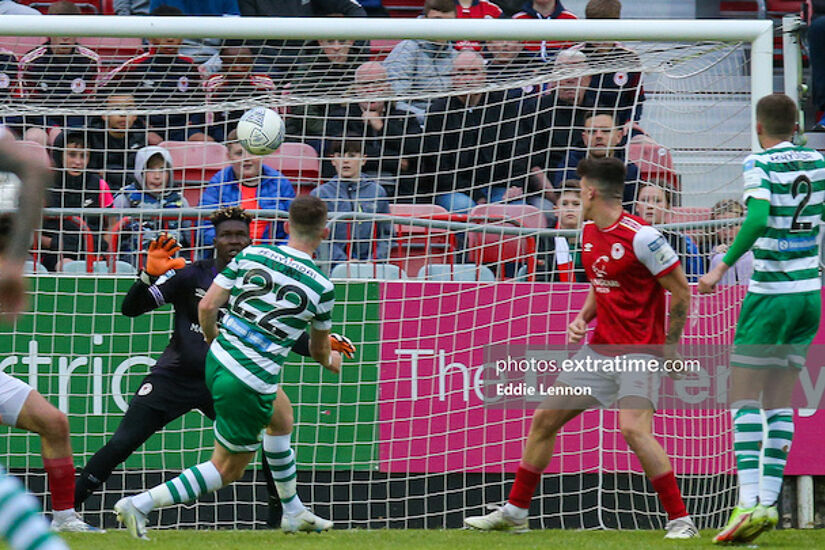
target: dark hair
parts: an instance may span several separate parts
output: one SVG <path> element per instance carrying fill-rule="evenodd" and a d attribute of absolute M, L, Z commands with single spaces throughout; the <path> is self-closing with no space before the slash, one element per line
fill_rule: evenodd
<path fill-rule="evenodd" d="M 423 8 L 423 12 L 425 15 L 429 13 L 429 11 L 434 10 L 444 13 L 458 12 L 454 0 L 425 0 Z"/>
<path fill-rule="evenodd" d="M 786 95 L 781 93 L 776 93 L 762 97 L 758 102 L 756 109 L 756 117 L 758 122 L 762 124 L 765 133 L 772 137 L 781 138 L 787 138 L 793 135 L 798 119 L 796 103 Z"/>
<path fill-rule="evenodd" d="M 621 16 L 621 10 L 622 6 L 620 0 L 590 0 L 585 7 L 585 15 L 586 19 L 619 19 Z"/>
<path fill-rule="evenodd" d="M 564 193 L 568 193 L 581 194 L 581 184 L 580 180 L 571 178 L 563 181 L 561 186 L 558 192 L 559 196 Z"/>
<path fill-rule="evenodd" d="M 327 149 L 327 153 L 330 157 L 336 154 L 342 155 L 348 153 L 353 153 L 361 155 L 364 155 L 364 145 L 363 140 L 350 136 L 346 136 L 348 137 L 336 139 L 331 141 Z"/>
<path fill-rule="evenodd" d="M 185 15 L 183 11 L 177 7 L 171 6 L 165 4 L 161 4 L 154 9 L 150 14 L 150 16 L 181 16 Z"/>
<path fill-rule="evenodd" d="M 209 220 L 217 231 L 218 226 L 222 223 L 229 221 L 239 221 L 245 223 L 248 227 L 251 223 L 253 217 L 243 209 L 237 206 L 233 206 L 214 211 L 210 216 Z"/>
<path fill-rule="evenodd" d="M 84 132 L 66 130 L 65 138 L 63 141 L 63 146 L 66 150 L 70 144 L 78 146 L 79 148 L 86 149 L 86 136 Z"/>
<path fill-rule="evenodd" d="M 155 163 L 156 159 L 160 161 L 165 167 L 167 163 L 165 156 L 160 152 L 156 152 L 151 155 L 146 161 L 146 167 L 148 168 L 150 164 Z"/>
<path fill-rule="evenodd" d="M 613 157 L 596 158 L 586 157 L 579 162 L 576 172 L 580 179 L 587 178 L 589 183 L 595 186 L 604 198 L 621 201 L 623 197 L 625 184 L 626 168 L 622 161 Z"/>
<path fill-rule="evenodd" d="M 50 5 L 47 11 L 47 15 L 81 15 L 81 10 L 75 3 L 65 0 L 61 0 Z"/>
<path fill-rule="evenodd" d="M 328 212 L 327 206 L 320 198 L 310 195 L 301 195 L 294 199 L 290 205 L 289 212 L 290 232 L 295 234 L 300 237 L 306 237 L 315 238 L 318 234 L 326 225 Z"/>

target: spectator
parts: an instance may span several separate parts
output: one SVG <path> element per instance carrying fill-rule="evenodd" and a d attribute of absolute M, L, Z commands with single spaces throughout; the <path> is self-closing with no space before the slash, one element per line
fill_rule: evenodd
<path fill-rule="evenodd" d="M 114 200 L 114 208 L 121 209 L 131 208 L 162 209 L 177 209 L 190 207 L 186 200 L 178 190 L 179 186 L 175 184 L 173 174 L 173 164 L 171 155 L 164 147 L 148 146 L 137 151 L 133 165 L 135 182 L 124 187 Z M 162 231 L 174 236 L 178 243 L 185 248 L 191 246 L 188 231 L 181 231 L 182 226 L 187 225 L 178 220 L 165 220 L 158 217 L 146 219 L 141 216 L 132 221 L 125 230 L 128 238 L 121 237 L 119 249 L 121 259 L 137 266 L 137 252 L 141 250 Z"/>
<path fill-rule="evenodd" d="M 0 15 L 42 15 L 39 11 L 34 8 L 24 5 L 22 5 L 17 2 L 10 0 L 0 0 Z"/>
<path fill-rule="evenodd" d="M 672 203 L 670 192 L 664 188 L 654 184 L 644 183 L 640 190 L 636 207 L 637 214 L 651 225 L 661 225 L 669 222 Z M 671 230 L 659 228 L 675 252 L 678 254 L 688 280 L 695 283 L 704 272 L 704 263 L 698 247 L 690 237 Z"/>
<path fill-rule="evenodd" d="M 488 58 L 487 71 L 488 80 L 492 82 L 503 80 L 522 78 L 527 78 L 534 75 L 537 71 L 535 60 L 535 54 L 525 49 L 524 42 L 509 40 L 487 42 L 485 49 Z M 521 93 L 523 88 L 517 88 L 512 92 Z"/>
<path fill-rule="evenodd" d="M 128 60 L 102 78 L 101 83 L 108 90 L 116 90 L 118 94 L 125 92 L 134 96 L 138 107 L 159 108 L 192 106 L 203 104 L 203 91 L 200 85 L 200 74 L 192 59 L 179 54 L 182 38 L 151 38 L 149 51 Z M 156 145 L 163 141 L 184 141 L 191 135 L 204 131 L 204 113 L 181 112 L 168 114 L 152 114 L 148 119 L 150 144 Z M 176 8 L 161 6 L 152 12 L 151 16 L 183 16 L 182 12 Z"/>
<path fill-rule="evenodd" d="M 384 62 L 392 88 L 396 95 L 419 95 L 424 93 L 441 92 L 449 90 L 454 59 L 457 51 L 451 42 L 434 42 L 423 40 L 403 40 L 394 47 Z M 457 16 L 454 0 L 424 0 L 424 17 L 430 19 L 453 19 Z M 422 121 L 428 105 L 427 101 L 421 98 L 396 103 L 399 108 L 412 112 Z"/>
<path fill-rule="evenodd" d="M 135 15 L 140 15 L 142 16 L 149 15 L 150 11 L 150 0 L 114 0 L 113 4 L 114 10 L 116 15 L 124 16 Z"/>
<path fill-rule="evenodd" d="M 239 206 L 247 210 L 268 209 L 288 212 L 292 200 L 296 195 L 292 184 L 278 171 L 264 164 L 262 157 L 248 153 L 238 142 L 236 130 L 232 129 L 227 137 L 226 143 L 228 160 L 231 164 L 214 175 L 205 189 L 198 207 L 210 210 L 231 206 Z M 283 241 L 286 237 L 282 222 L 277 222 L 274 236 L 272 234 L 270 221 L 255 219 L 250 228 L 250 236 L 256 244 L 265 240 L 277 242 Z M 214 229 L 208 222 L 202 233 L 201 245 L 210 248 L 214 240 Z"/>
<path fill-rule="evenodd" d="M 630 121 L 639 121 L 642 113 L 642 103 L 645 99 L 642 83 L 641 60 L 637 54 L 616 42 L 587 42 L 580 47 L 594 66 L 609 64 L 611 68 L 616 67 L 620 69 L 608 72 L 598 72 L 593 75 L 590 87 L 591 101 L 601 109 L 615 111 L 616 120 L 619 125 L 624 125 Z M 585 9 L 586 19 L 621 19 L 621 0 L 590 0 Z"/>
<path fill-rule="evenodd" d="M 455 0 L 456 8 L 456 17 L 460 19 L 497 19 L 501 17 L 502 9 L 498 6 L 488 0 Z M 477 51 L 481 51 L 482 47 L 481 43 L 474 41 L 460 41 L 456 43 L 456 50 L 471 49 Z"/>
<path fill-rule="evenodd" d="M 221 60 L 222 72 L 211 77 L 204 83 L 207 105 L 231 101 L 248 100 L 254 98 L 261 98 L 275 93 L 276 87 L 272 80 L 266 75 L 253 73 L 253 56 L 249 47 L 228 46 L 221 51 Z M 232 110 L 209 110 L 206 115 L 207 127 L 208 134 L 193 134 L 190 139 L 211 139 L 220 142 L 225 141 L 230 128 L 234 128 L 246 109 L 241 108 Z"/>
<path fill-rule="evenodd" d="M 709 259 L 709 266 L 708 271 L 714 269 L 719 262 L 721 262 L 729 247 L 737 235 L 741 227 L 741 223 L 732 223 L 724 226 L 717 226 L 713 236 L 706 245 L 707 255 Z M 720 284 L 748 284 L 753 272 L 753 263 L 754 259 L 753 252 L 749 250 L 727 271 L 720 281 Z M 742 219 L 745 215 L 745 209 L 739 201 L 727 199 L 716 202 L 711 211 L 711 220 L 734 219 Z"/>
<path fill-rule="evenodd" d="M 127 93 L 114 93 L 107 98 L 106 107 L 109 112 L 94 119 L 89 127 L 89 143 L 91 155 L 89 169 L 100 172 L 113 191 L 117 191 L 126 185 L 136 182 L 130 172 L 135 165 L 135 155 L 137 150 L 147 146 L 148 138 L 145 124 L 141 118 L 134 114 L 135 104 L 134 97 Z"/>
<path fill-rule="evenodd" d="M 101 68 L 99 57 L 93 50 L 77 45 L 77 37 L 61 37 L 51 36 L 45 44 L 29 52 L 21 58 L 18 67 L 18 78 L 21 88 L 22 97 L 27 103 L 43 105 L 68 111 L 72 105 L 94 99 Z M 43 143 L 48 141 L 45 127 L 62 126 L 82 127 L 86 123 L 82 116 L 35 116 L 25 118 L 29 127 L 25 138 Z M 82 15 L 78 5 L 68 1 L 60 1 L 49 5 L 48 15 Z"/>
<path fill-rule="evenodd" d="M 336 177 L 313 190 L 311 194 L 319 197 L 326 203 L 330 213 L 348 213 L 389 214 L 389 205 L 385 190 L 373 179 L 364 176 L 361 172 L 366 160 L 363 150 L 363 144 L 360 140 L 347 138 L 341 142 L 335 142 L 332 146 L 332 161 L 337 173 Z M 370 260 L 385 261 L 389 255 L 390 222 L 356 221 L 332 223 L 330 238 L 322 244 L 318 253 L 319 261 L 330 261 L 330 269 L 337 263 L 353 260 L 366 261 Z"/>
<path fill-rule="evenodd" d="M 616 125 L 613 113 L 602 111 L 595 111 L 587 115 L 584 121 L 584 129 L 582 133 L 584 148 L 574 148 L 569 151 L 564 161 L 559 165 L 554 177 L 554 182 L 557 188 L 564 179 L 572 179 L 579 161 L 587 156 L 596 158 L 615 157 L 626 163 L 627 170 L 626 177 L 626 184 L 623 202 L 626 208 L 631 207 L 635 201 L 639 175 L 638 167 L 632 163 L 627 163 L 624 154 L 624 130 Z"/>
<path fill-rule="evenodd" d="M 14 54 L 10 51 L 0 48 L 0 104 L 5 104 L 14 100 L 14 93 L 17 88 L 17 60 Z"/>
<path fill-rule="evenodd" d="M 424 135 L 425 169 L 434 178 L 435 203 L 453 212 L 466 212 L 480 202 L 498 202 L 506 197 L 520 195 L 523 191 L 527 169 L 526 155 L 518 153 L 524 147 L 521 132 L 520 117 L 528 116 L 523 101 L 507 101 L 505 91 L 479 92 L 486 82 L 483 60 L 479 54 L 469 49 L 458 53 L 453 65 L 453 88 L 468 93 L 435 99 L 427 116 Z M 418 193 L 429 190 L 424 179 L 420 179 Z"/>
<path fill-rule="evenodd" d="M 512 19 L 577 19 L 576 15 L 565 9 L 560 0 L 527 0 L 522 7 L 522 10 L 512 16 Z M 527 42 L 525 46 L 529 51 L 535 52 L 545 61 L 553 61 L 558 50 L 569 46 L 568 43 L 553 41 L 542 41 L 540 42 Z"/>
<path fill-rule="evenodd" d="M 817 121 L 814 127 L 814 131 L 821 132 L 825 131 L 825 0 L 809 0 L 807 7 L 809 19 L 809 25 L 807 33 L 809 45 L 808 49 L 811 71 L 811 96 L 816 112 L 815 116 Z"/>
<path fill-rule="evenodd" d="M 327 122 L 326 135 L 332 137 L 355 136 L 364 140 L 366 163 L 363 171 L 367 177 L 379 180 L 390 196 L 407 201 L 411 199 L 415 191 L 415 175 L 417 171 L 417 156 L 420 152 L 421 142 L 420 135 L 421 129 L 415 117 L 397 108 L 394 103 L 379 99 L 391 95 L 386 69 L 378 62 L 366 62 L 357 69 L 351 95 L 362 101 L 337 106 L 332 109 Z M 324 163 L 325 174 L 327 169 L 327 163 Z"/>
<path fill-rule="evenodd" d="M 585 148 L 581 131 L 587 114 L 592 113 L 592 106 L 586 94 L 592 77 L 586 72 L 587 60 L 584 54 L 576 49 L 570 48 L 559 52 L 554 62 L 554 72 L 570 74 L 571 70 L 579 73 L 559 80 L 551 91 L 540 98 L 534 127 L 526 132 L 533 136 L 533 155 L 531 159 L 531 174 L 528 189 L 530 196 L 527 202 L 545 212 L 551 211 L 556 198 L 556 188 L 553 184 L 553 174 L 547 171 L 562 164 L 568 151 Z"/>
<path fill-rule="evenodd" d="M 77 130 L 67 129 L 56 137 L 52 151 L 53 162 L 57 172 L 55 186 L 51 191 L 48 201 L 49 207 L 75 209 L 87 225 L 94 236 L 95 250 L 89 252 L 104 251 L 107 243 L 102 239 L 101 230 L 104 225 L 102 215 L 83 215 L 83 208 L 108 208 L 112 206 L 113 198 L 108 186 L 97 173 L 87 170 L 89 155 L 85 132 Z M 86 246 L 80 235 L 80 227 L 67 219 L 45 219 L 40 242 L 41 248 L 45 251 L 41 263 L 51 271 L 55 271 L 67 260 L 79 259 L 81 251 L 86 251 Z"/>
<path fill-rule="evenodd" d="M 536 280 L 540 282 L 588 282 L 582 265 L 579 235 L 568 237 L 540 237 L 537 244 L 538 254 L 536 273 Z M 564 182 L 559 194 L 558 200 L 554 212 L 557 220 L 554 225 L 556 229 L 580 230 L 582 222 L 582 214 L 581 193 L 579 181 L 570 179 Z"/>

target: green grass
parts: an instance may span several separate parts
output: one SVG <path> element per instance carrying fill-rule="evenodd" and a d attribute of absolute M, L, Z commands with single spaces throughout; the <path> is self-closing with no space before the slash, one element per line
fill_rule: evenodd
<path fill-rule="evenodd" d="M 124 531 L 117 530 L 102 535 L 86 534 L 66 534 L 65 539 L 73 550 L 119 550 L 130 549 L 161 550 L 268 550 L 280 548 L 291 550 L 474 550 L 554 550 L 558 549 L 607 550 L 642 550 L 662 548 L 672 549 L 688 548 L 692 549 L 719 548 L 710 543 L 715 531 L 703 531 L 701 539 L 686 541 L 663 541 L 663 531 L 585 531 L 555 530 L 535 531 L 520 535 L 504 533 L 487 533 L 457 530 L 413 530 L 337 531 L 321 534 L 285 535 L 276 531 L 214 531 L 172 530 L 150 531 L 151 542 L 135 541 Z M 784 530 L 767 533 L 758 539 L 758 547 L 766 549 L 785 549 L 804 550 L 825 547 L 825 530 Z"/>

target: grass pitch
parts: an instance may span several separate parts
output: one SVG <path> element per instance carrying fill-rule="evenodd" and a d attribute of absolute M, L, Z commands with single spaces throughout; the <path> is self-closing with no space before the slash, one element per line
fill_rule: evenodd
<path fill-rule="evenodd" d="M 286 535 L 277 531 L 218 531 L 170 530 L 150 531 L 151 542 L 134 540 L 123 530 L 114 530 L 101 535 L 89 534 L 66 534 L 65 539 L 73 550 L 117 550 L 134 549 L 157 550 L 266 550 L 280 548 L 291 550 L 527 550 L 549 550 L 564 549 L 599 550 L 696 549 L 723 548 L 710 544 L 715 531 L 702 531 L 702 538 L 686 541 L 663 541 L 664 531 L 588 531 L 554 530 L 534 531 L 526 534 L 490 533 L 460 530 L 341 530 L 318 534 Z M 806 550 L 825 547 L 825 530 L 782 530 L 764 534 L 750 548 Z"/>

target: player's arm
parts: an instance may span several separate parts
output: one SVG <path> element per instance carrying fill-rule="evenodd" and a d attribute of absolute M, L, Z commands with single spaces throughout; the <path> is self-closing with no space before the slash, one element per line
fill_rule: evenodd
<path fill-rule="evenodd" d="M 340 353 L 333 351 L 330 344 L 330 330 L 321 330 L 311 327 L 309 348 L 310 352 L 310 356 L 325 368 L 336 374 L 340 372 L 341 362 L 341 357 Z"/>
<path fill-rule="evenodd" d="M 747 216 L 741 227 L 739 232 L 721 262 L 712 270 L 699 279 L 698 292 L 705 294 L 713 292 L 717 284 L 732 265 L 753 246 L 757 239 L 763 234 L 767 226 L 770 208 L 770 201 L 760 198 L 750 197 L 747 202 Z"/>
<path fill-rule="evenodd" d="M 666 346 L 675 346 L 679 341 L 683 332 L 690 306 L 691 293 L 689 285 L 683 269 L 680 266 L 665 275 L 658 278 L 658 282 L 666 291 L 670 292 L 671 296 L 669 314 L 669 324 L 665 342 Z"/>
<path fill-rule="evenodd" d="M 209 345 L 218 335 L 218 328 L 217 321 L 220 308 L 226 304 L 230 296 L 230 289 L 224 288 L 213 282 L 205 295 L 201 300 L 198 307 L 198 313 L 199 323 L 203 332 L 205 340 Z"/>
<path fill-rule="evenodd" d="M 121 306 L 122 314 L 129 317 L 135 317 L 164 305 L 167 299 L 167 294 L 174 293 L 174 288 L 166 288 L 166 285 L 176 282 L 175 278 L 169 279 L 162 289 L 156 284 L 160 276 L 171 270 L 180 269 L 185 266 L 185 259 L 173 257 L 181 249 L 174 238 L 162 232 L 158 237 L 150 243 L 144 270 L 140 274 L 138 279 L 132 286 L 125 297 Z"/>
<path fill-rule="evenodd" d="M 568 326 L 567 337 L 568 335 L 568 343 L 573 344 L 580 342 L 585 335 L 587 330 L 587 326 L 596 316 L 596 301 L 594 288 L 591 286 L 584 304 L 575 318 Z"/>

